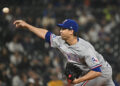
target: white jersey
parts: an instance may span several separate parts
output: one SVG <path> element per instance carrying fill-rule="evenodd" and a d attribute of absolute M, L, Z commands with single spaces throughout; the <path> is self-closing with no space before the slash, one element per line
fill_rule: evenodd
<path fill-rule="evenodd" d="M 98 53 L 90 43 L 80 38 L 78 38 L 78 42 L 76 44 L 72 45 L 68 45 L 61 37 L 62 36 L 57 36 L 53 34 L 51 34 L 50 39 L 50 41 L 51 47 L 58 48 L 65 56 L 69 62 L 74 62 L 77 66 L 78 64 L 82 71 L 85 72 L 86 72 L 97 67 L 101 66 L 101 70 L 102 74 L 103 77 L 107 77 L 112 74 L 112 71 L 111 73 L 112 69 L 110 65 L 109 65 L 107 61 L 105 61 L 102 55 Z"/>

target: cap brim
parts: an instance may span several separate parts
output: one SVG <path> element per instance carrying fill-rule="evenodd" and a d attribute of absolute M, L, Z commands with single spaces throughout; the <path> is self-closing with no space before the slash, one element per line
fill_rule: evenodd
<path fill-rule="evenodd" d="M 63 24 L 57 24 L 58 27 L 63 27 L 64 28 Z"/>

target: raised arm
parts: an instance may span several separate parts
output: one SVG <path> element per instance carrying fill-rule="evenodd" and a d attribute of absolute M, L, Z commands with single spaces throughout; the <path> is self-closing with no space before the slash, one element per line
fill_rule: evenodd
<path fill-rule="evenodd" d="M 45 36 L 48 31 L 48 30 L 42 28 L 38 28 L 31 25 L 22 20 L 16 20 L 16 22 L 15 20 L 13 24 L 15 24 L 17 28 L 26 28 L 37 35 L 39 37 L 45 39 Z"/>

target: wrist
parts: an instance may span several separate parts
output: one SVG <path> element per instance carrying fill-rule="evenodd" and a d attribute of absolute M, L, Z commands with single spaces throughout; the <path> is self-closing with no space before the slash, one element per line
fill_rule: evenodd
<path fill-rule="evenodd" d="M 26 23 L 25 28 L 30 29 L 31 27 L 32 26 Z"/>
<path fill-rule="evenodd" d="M 77 84 L 81 82 L 80 78 L 76 79 L 74 79 L 73 82 L 73 84 Z"/>
<path fill-rule="evenodd" d="M 79 77 L 81 78 L 74 79 L 73 82 L 75 84 L 77 84 L 86 80 L 85 79 L 84 77 Z"/>

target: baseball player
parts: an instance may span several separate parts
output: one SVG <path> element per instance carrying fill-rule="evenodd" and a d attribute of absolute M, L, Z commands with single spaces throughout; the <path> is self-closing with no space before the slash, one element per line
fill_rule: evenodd
<path fill-rule="evenodd" d="M 51 47 L 58 48 L 63 54 L 67 59 L 68 62 L 72 62 L 79 66 L 80 68 L 83 72 L 87 72 L 86 74 L 80 77 L 73 80 L 72 83 L 76 86 L 115 86 L 112 79 L 112 69 L 108 62 L 104 60 L 103 56 L 96 51 L 92 45 L 88 42 L 76 36 L 76 34 L 78 31 L 78 25 L 75 21 L 70 19 L 67 19 L 61 24 L 56 25 L 61 28 L 60 31 L 60 36 L 57 36 L 54 34 L 45 29 L 39 28 L 37 28 L 29 24 L 22 20 L 17 20 L 13 23 L 15 24 L 17 28 L 20 27 L 25 28 L 31 31 L 41 38 L 45 39 L 46 41 L 50 43 Z"/>

